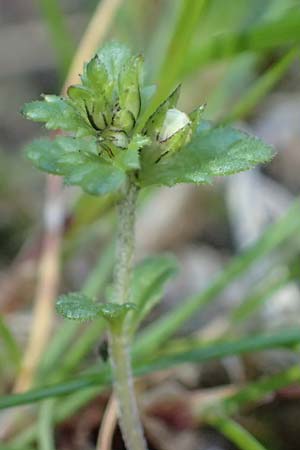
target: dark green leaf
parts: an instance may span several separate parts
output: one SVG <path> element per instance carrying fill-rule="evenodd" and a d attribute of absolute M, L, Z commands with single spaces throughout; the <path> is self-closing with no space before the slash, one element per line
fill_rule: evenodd
<path fill-rule="evenodd" d="M 35 101 L 24 105 L 21 112 L 26 118 L 38 122 L 45 122 L 46 129 L 59 129 L 67 131 L 74 131 L 79 136 L 87 135 L 93 133 L 93 131 L 89 125 L 79 113 L 63 98 L 53 95 L 45 95 L 43 101 Z"/>
<path fill-rule="evenodd" d="M 100 149 L 95 139 L 91 138 L 82 139 L 63 136 L 59 136 L 53 141 L 46 139 L 41 139 L 34 141 L 27 146 L 26 152 L 28 157 L 33 163 L 38 168 L 49 173 L 64 176 L 65 183 L 71 185 L 79 185 L 88 193 L 96 195 L 103 195 L 118 190 L 125 179 L 125 173 L 119 169 L 107 163 L 98 153 Z"/>
<path fill-rule="evenodd" d="M 221 127 L 214 127 L 205 122 L 201 122 L 193 136 L 191 142 L 172 156 L 163 158 L 156 164 L 142 166 L 141 179 L 142 186 L 154 184 L 171 186 L 177 183 L 209 183 L 213 176 L 228 175 L 247 170 L 258 164 L 264 163 L 270 160 L 274 154 L 272 148 L 256 138 L 251 136 L 246 133 L 227 126 Z"/>

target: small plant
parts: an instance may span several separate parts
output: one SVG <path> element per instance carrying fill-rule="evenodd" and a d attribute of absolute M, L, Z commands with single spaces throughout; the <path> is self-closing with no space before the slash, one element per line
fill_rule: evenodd
<path fill-rule="evenodd" d="M 202 119 L 203 106 L 197 109 L 189 115 L 177 109 L 179 87 L 149 116 L 149 106 L 155 94 L 155 87 L 143 85 L 143 59 L 139 56 L 133 56 L 127 48 L 117 43 L 108 44 L 84 67 L 80 85 L 70 86 L 66 98 L 45 94 L 42 100 L 26 104 L 22 110 L 26 118 L 45 123 L 47 129 L 53 130 L 60 129 L 73 135 L 57 136 L 54 140 L 40 139 L 33 142 L 27 147 L 27 155 L 37 168 L 52 174 L 63 176 L 66 185 L 78 185 L 89 194 L 102 195 L 119 191 L 120 197 L 118 205 L 118 231 L 114 283 L 109 299 L 105 304 L 79 293 L 70 293 L 59 298 L 56 305 L 58 313 L 69 319 L 80 320 L 91 320 L 101 315 L 107 323 L 111 364 L 114 381 L 114 390 L 118 401 L 120 426 L 128 450 L 141 450 L 146 448 L 134 393 L 130 357 L 130 343 L 141 321 L 161 297 L 164 283 L 176 270 L 176 263 L 171 257 L 151 257 L 133 269 L 135 212 L 138 193 L 142 188 L 153 185 L 173 186 L 177 183 L 211 183 L 213 176 L 228 175 L 249 169 L 272 158 L 273 150 L 256 138 L 227 126 L 216 126 Z M 145 285 L 149 279 L 156 279 L 155 289 L 147 290 Z"/>

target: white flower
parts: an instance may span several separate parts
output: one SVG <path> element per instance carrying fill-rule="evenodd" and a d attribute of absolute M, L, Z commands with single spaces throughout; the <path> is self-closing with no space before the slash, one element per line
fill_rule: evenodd
<path fill-rule="evenodd" d="M 174 108 L 175 109 L 169 109 L 166 114 L 159 136 L 159 141 L 164 142 L 170 138 L 176 133 L 184 128 L 191 123 L 191 122 L 187 114 L 179 110 Z"/>

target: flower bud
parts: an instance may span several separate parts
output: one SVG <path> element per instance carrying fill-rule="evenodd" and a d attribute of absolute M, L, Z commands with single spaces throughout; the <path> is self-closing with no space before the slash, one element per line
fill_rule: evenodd
<path fill-rule="evenodd" d="M 159 140 L 161 143 L 166 141 L 172 137 L 176 133 L 186 127 L 186 126 L 192 124 L 187 114 L 179 110 L 174 108 L 175 109 L 169 109 L 166 114 L 159 136 Z"/>

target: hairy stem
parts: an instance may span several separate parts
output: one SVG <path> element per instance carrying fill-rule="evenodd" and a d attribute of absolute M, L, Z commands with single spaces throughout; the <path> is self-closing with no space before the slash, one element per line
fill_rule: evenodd
<path fill-rule="evenodd" d="M 135 397 L 131 365 L 128 334 L 124 323 L 120 331 L 111 329 L 109 338 L 111 362 L 114 381 L 114 390 L 118 406 L 118 414 L 120 426 L 127 450 L 146 450 L 147 448 L 138 412 L 137 402 Z M 128 301 L 130 292 L 130 286 L 134 252 L 134 230 L 137 189 L 133 182 L 129 179 L 128 180 L 123 197 L 118 206 L 118 232 L 116 258 L 115 283 L 115 302 L 122 303 Z"/>
<path fill-rule="evenodd" d="M 116 255 L 115 276 L 114 285 L 115 283 L 115 301 L 118 303 L 123 303 L 128 301 L 132 270 L 133 262 L 135 237 L 134 239 L 135 214 L 137 191 L 136 186 L 128 178 L 123 197 L 118 206 L 118 229 Z"/>
<path fill-rule="evenodd" d="M 146 450 L 146 443 L 143 434 L 142 426 L 140 420 L 135 395 L 131 367 L 128 338 L 127 339 L 126 333 L 117 334 L 113 333 L 110 336 L 110 354 L 114 380 L 114 390 L 118 405 L 118 414 L 119 422 L 123 437 L 127 450 Z"/>

